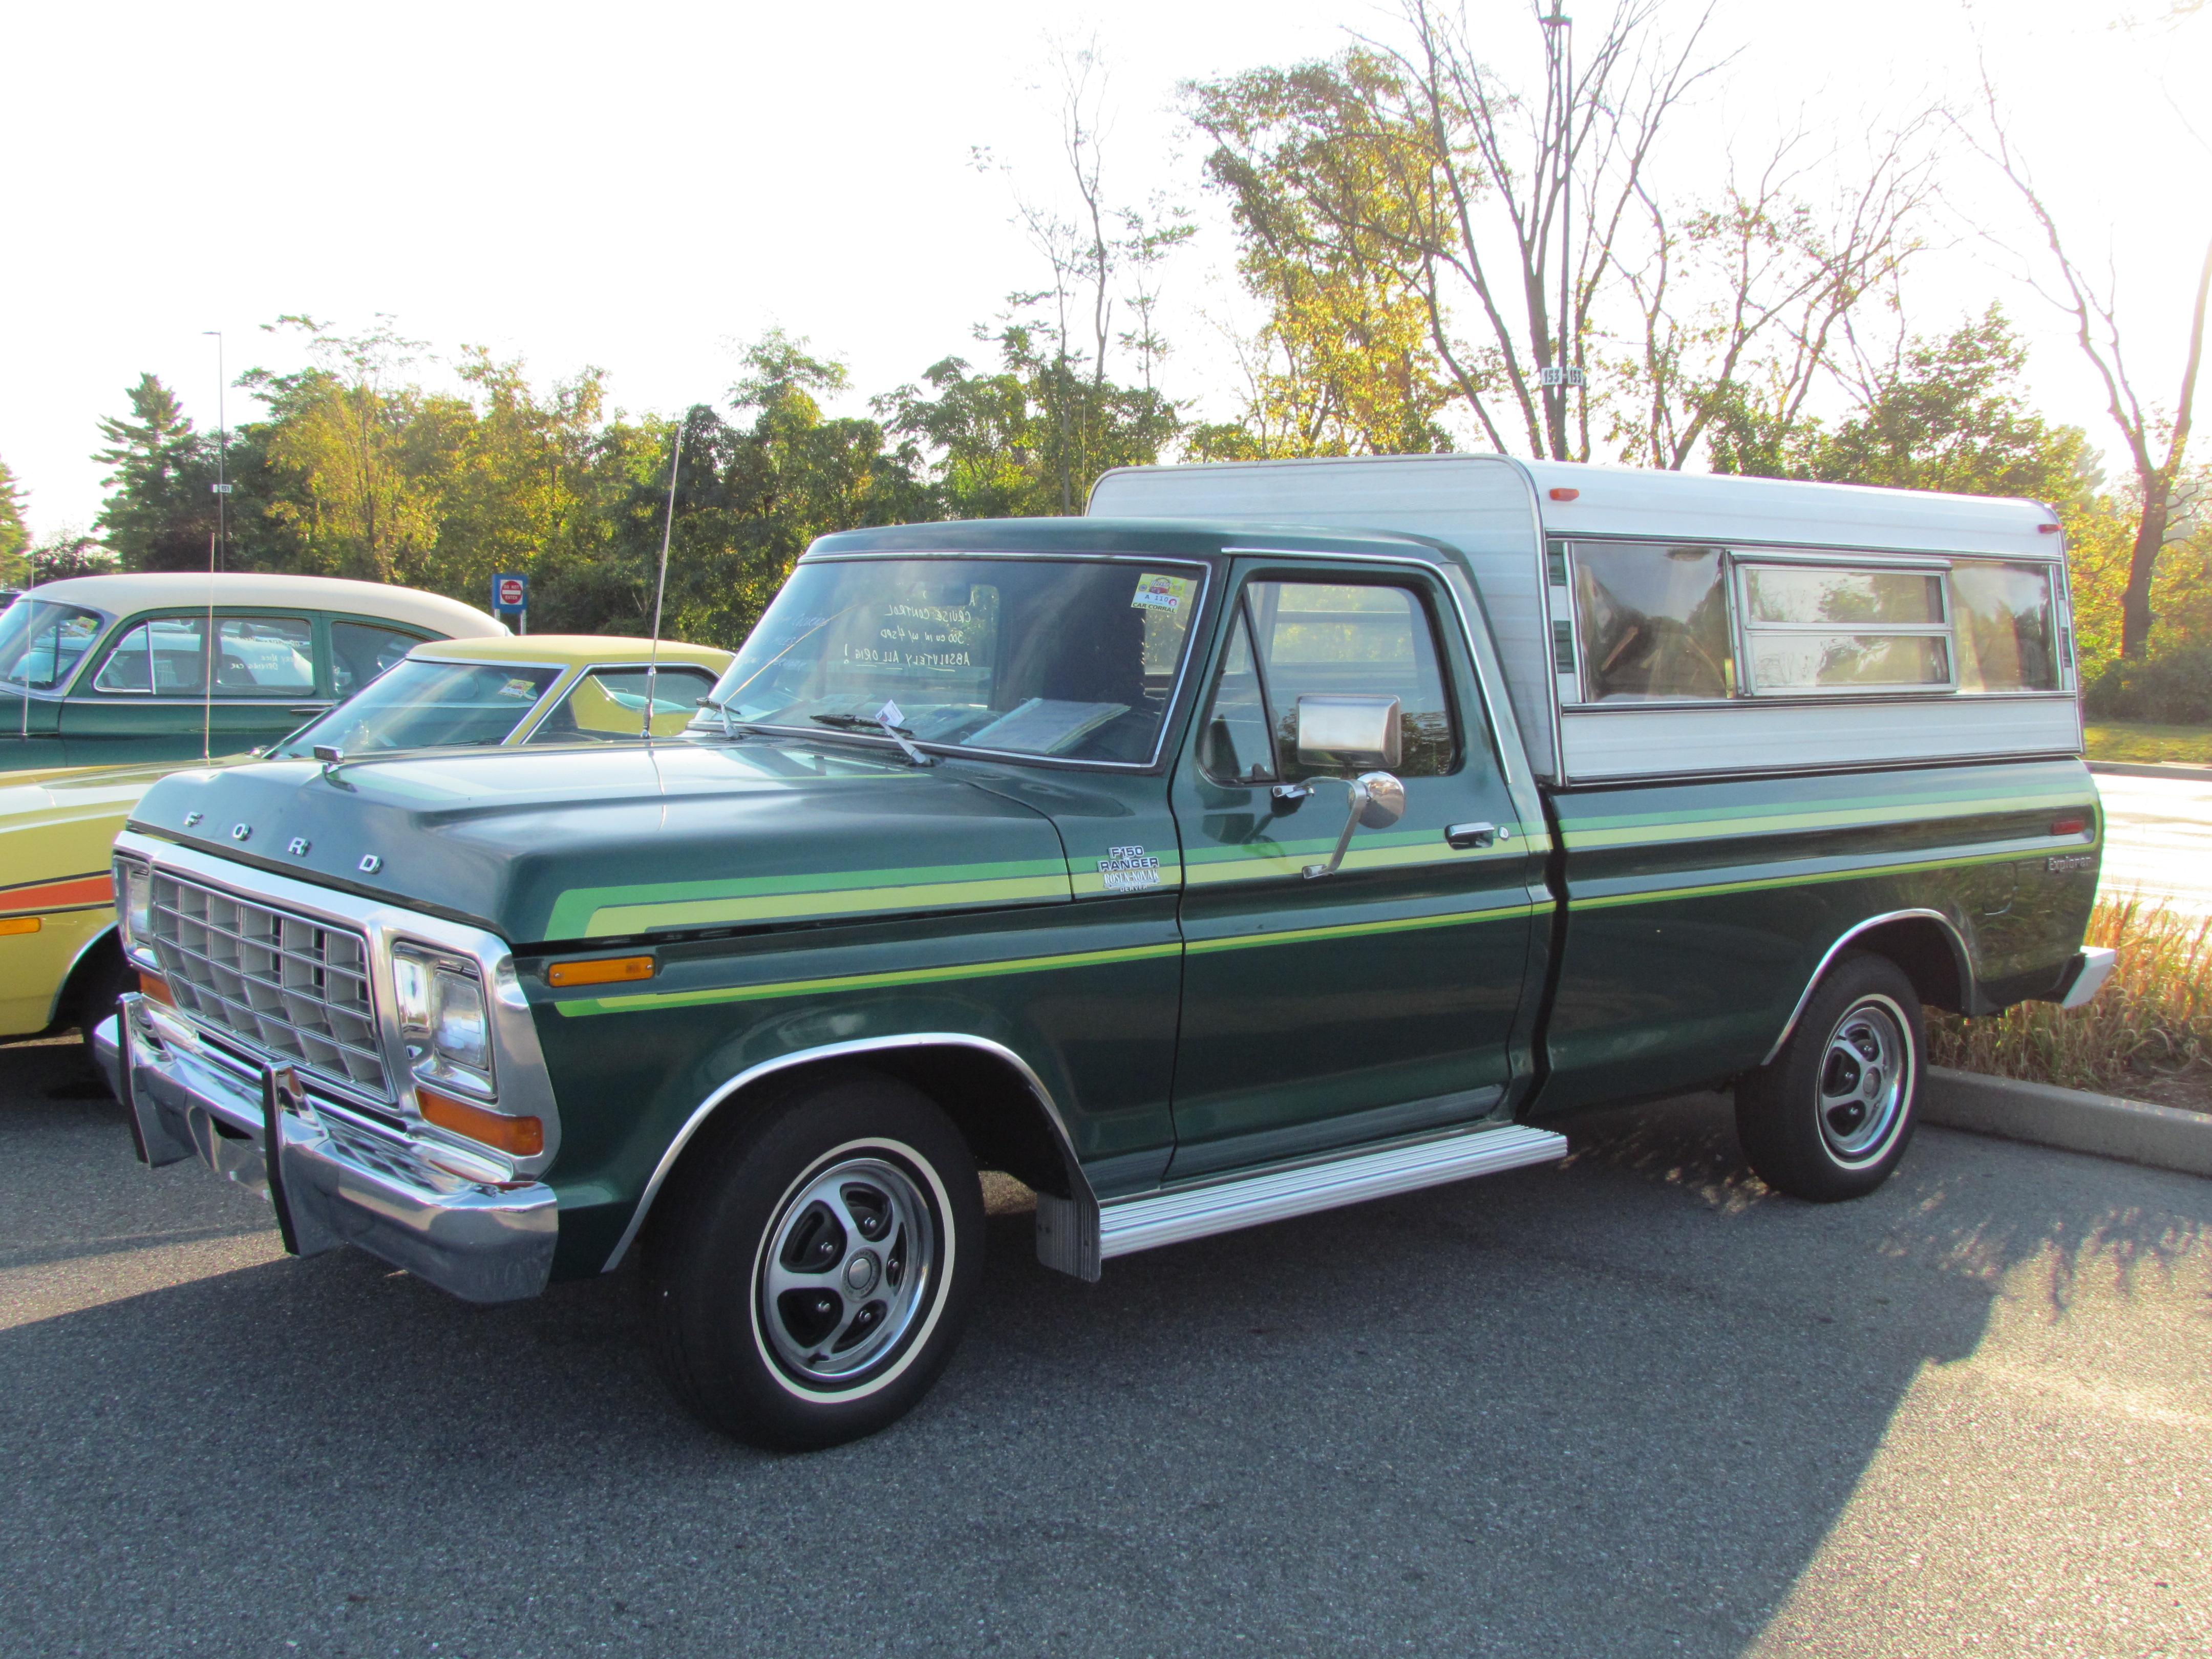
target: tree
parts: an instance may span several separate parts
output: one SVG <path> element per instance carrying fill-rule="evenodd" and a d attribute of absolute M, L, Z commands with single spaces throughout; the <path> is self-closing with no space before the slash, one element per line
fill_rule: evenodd
<path fill-rule="evenodd" d="M 1714 423 L 1710 459 L 1716 472 L 1740 472 L 1966 494 L 2026 497 L 2072 510 L 2092 498 L 2096 476 L 2084 433 L 2074 427 L 2051 427 L 2029 408 L 2019 389 L 2027 355 L 2001 307 L 1994 305 L 1941 340 L 1913 340 L 1901 353 L 1895 367 L 1870 383 L 1860 410 L 1831 432 L 1815 420 L 1783 421 L 1748 404 L 1730 407 Z"/>
<path fill-rule="evenodd" d="M 1181 428 L 1181 411 L 1155 386 L 1157 368 L 1169 349 L 1156 325 L 1161 268 L 1170 253 L 1193 234 L 1184 212 L 1156 198 L 1146 209 L 1110 205 L 1104 186 L 1105 69 L 1095 47 L 1059 53 L 1060 144 L 1075 199 L 1068 215 L 1016 191 L 1017 217 L 1050 274 L 1048 287 L 1012 294 L 996 328 L 977 327 L 976 338 L 996 348 L 1002 371 L 976 384 L 964 359 L 944 358 L 925 374 L 935 398 L 910 382 L 875 402 L 891 429 L 915 447 L 915 459 L 939 469 L 941 506 L 957 517 L 979 509 L 1029 514 L 1080 513 L 1094 480 L 1110 467 L 1154 463 Z M 1133 362 L 1134 380 L 1115 380 L 1116 358 Z M 978 447 L 995 438 L 1006 447 L 989 454 Z M 976 151 L 978 166 L 991 165 L 988 151 Z"/>
<path fill-rule="evenodd" d="M 298 538 L 302 568 L 374 580 L 418 583 L 435 579 L 431 556 L 438 540 L 437 475 L 447 468 L 469 409 L 464 398 L 428 397 L 416 386 L 389 383 L 416 360 L 422 343 L 399 337 L 386 318 L 362 335 L 343 338 L 305 316 L 287 316 L 269 328 L 293 327 L 307 333 L 314 366 L 287 375 L 253 368 L 240 379 L 270 404 L 267 460 L 285 481 L 270 511 Z"/>
<path fill-rule="evenodd" d="M 112 470 L 102 482 L 111 489 L 94 526 L 125 568 L 141 571 L 207 569 L 217 527 L 215 457 L 166 385 L 149 372 L 125 392 L 131 413 L 98 422 L 106 445 L 94 458 Z"/>
<path fill-rule="evenodd" d="M 2116 270 L 2100 284 L 2078 259 L 2008 129 L 1994 88 L 1984 73 L 1983 130 L 1969 132 L 1972 142 L 2012 185 L 2026 208 L 2045 249 L 2042 276 L 2030 275 L 2038 292 L 2072 319 L 2077 346 L 2093 367 L 2106 396 L 2108 414 L 2121 434 L 2132 471 L 2139 514 L 2123 592 L 2121 650 L 2130 659 L 2147 655 L 2156 621 L 2153 593 L 2160 556 L 2175 537 L 2176 491 L 2184 477 L 2199 370 L 2203 353 L 2208 297 L 2212 297 L 2212 239 L 2208 239 L 2196 283 L 2175 400 L 2169 407 L 2146 402 L 2124 349 Z"/>
<path fill-rule="evenodd" d="M 1659 0 L 1621 0 L 1580 66 L 1569 64 L 1556 27 L 1547 27 L 1548 75 L 1540 94 L 1522 89 L 1489 65 L 1468 19 L 1425 0 L 1406 0 L 1402 30 L 1294 70 L 1264 70 L 1188 88 L 1194 121 L 1215 141 L 1208 173 L 1230 195 L 1246 253 L 1241 269 L 1276 315 L 1338 316 L 1341 345 L 1354 355 L 1365 319 L 1413 313 L 1424 326 L 1428 361 L 1459 412 L 1492 447 L 1564 459 L 1590 459 L 1594 415 L 1623 458 L 1667 468 L 1686 465 L 1721 410 L 1752 398 L 1793 416 L 1812 382 L 1835 364 L 1844 323 L 1917 246 L 1909 228 L 1929 192 L 1924 124 L 1909 124 L 1835 187 L 1826 210 L 1809 204 L 1830 161 L 1790 138 L 1744 183 L 1731 175 L 1714 202 L 1669 202 L 1657 179 L 1660 143 L 1678 110 L 1723 63 L 1703 52 L 1704 15 L 1672 42 L 1658 32 Z M 1317 312 L 1298 291 L 1310 279 L 1331 294 Z M 1559 245 L 1568 223 L 1575 228 L 1571 269 Z M 1422 403 L 1409 376 L 1405 401 L 1417 417 Z M 1596 367 L 1603 383 L 1568 395 Z"/>
<path fill-rule="evenodd" d="M 27 495 L 3 459 L 0 461 L 0 568 L 12 564 L 31 538 L 24 514 Z"/>

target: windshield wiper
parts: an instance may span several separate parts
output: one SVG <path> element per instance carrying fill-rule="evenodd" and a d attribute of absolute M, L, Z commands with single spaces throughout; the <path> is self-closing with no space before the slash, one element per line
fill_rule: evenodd
<path fill-rule="evenodd" d="M 752 722 L 739 721 L 733 726 L 726 702 L 717 701 L 711 697 L 695 698 L 695 706 L 702 709 L 711 709 L 719 716 L 721 730 L 721 735 L 734 741 L 743 732 L 758 733 L 763 729 Z"/>
<path fill-rule="evenodd" d="M 918 766 L 927 767 L 935 764 L 934 758 L 919 749 L 911 740 L 913 735 L 909 728 L 893 724 L 889 719 L 876 719 L 842 714 L 815 714 L 808 717 L 811 721 L 840 729 L 880 732 L 890 737 L 910 762 Z"/>

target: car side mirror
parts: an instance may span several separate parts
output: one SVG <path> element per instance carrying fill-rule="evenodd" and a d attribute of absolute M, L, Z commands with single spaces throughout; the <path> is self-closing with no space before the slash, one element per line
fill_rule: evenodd
<path fill-rule="evenodd" d="M 1375 694 L 1308 694 L 1297 697 L 1296 713 L 1296 746 L 1299 766 L 1311 770 L 1349 773 L 1371 769 L 1393 770 L 1401 764 L 1401 705 L 1398 697 Z"/>

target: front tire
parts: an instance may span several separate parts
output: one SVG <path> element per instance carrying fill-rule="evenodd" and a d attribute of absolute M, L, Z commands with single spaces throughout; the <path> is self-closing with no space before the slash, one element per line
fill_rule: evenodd
<path fill-rule="evenodd" d="M 932 1387 L 957 1346 L 980 1286 L 984 1220 L 980 1181 L 962 1136 L 933 1103 L 908 1085 L 872 1073 L 851 1071 L 805 1086 L 773 1103 L 690 1159 L 646 1232 L 642 1279 L 646 1325 L 659 1367 L 683 1403 L 708 1425 L 749 1443 L 772 1449 L 817 1449 L 874 1433 L 905 1414 Z"/>
<path fill-rule="evenodd" d="M 1790 1039 L 1771 1064 L 1745 1076 L 1735 1090 L 1740 1139 L 1752 1169 L 1768 1186 L 1811 1202 L 1832 1202 L 1864 1196 L 1883 1184 L 1900 1162 L 1915 1127 L 1925 1048 L 1924 1019 L 1916 990 L 1904 970 L 1885 957 L 1858 952 L 1838 959 L 1809 999 Z"/>

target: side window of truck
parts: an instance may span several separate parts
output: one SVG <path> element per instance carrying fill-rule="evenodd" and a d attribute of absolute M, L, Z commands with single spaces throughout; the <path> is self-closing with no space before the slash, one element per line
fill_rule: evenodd
<path fill-rule="evenodd" d="M 2062 648 L 2052 565 L 1957 557 L 1791 554 L 1763 556 L 1756 550 L 1578 539 L 1572 546 L 1575 623 L 1580 639 L 1580 699 L 1584 704 L 1905 692 L 1946 694 L 2059 690 Z"/>
<path fill-rule="evenodd" d="M 1206 773 L 1225 782 L 1293 781 L 1307 775 L 1294 761 L 1297 698 L 1309 693 L 1358 692 L 1395 696 L 1401 702 L 1402 777 L 1437 776 L 1455 769 L 1460 741 L 1440 665 L 1434 622 L 1425 598 L 1410 586 L 1257 581 L 1248 583 L 1237 605 L 1230 638 L 1201 730 L 1200 759 Z"/>

